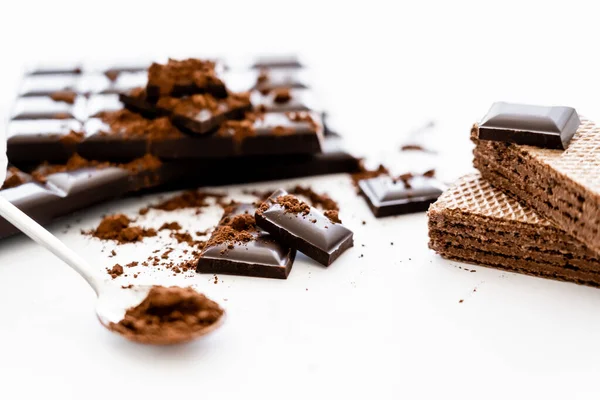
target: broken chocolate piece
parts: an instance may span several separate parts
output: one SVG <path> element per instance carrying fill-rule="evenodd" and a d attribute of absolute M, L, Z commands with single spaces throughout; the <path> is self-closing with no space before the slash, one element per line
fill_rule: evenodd
<path fill-rule="evenodd" d="M 353 233 L 341 224 L 333 222 L 320 211 L 301 201 L 296 197 L 281 189 L 274 192 L 257 210 L 255 216 L 257 225 L 272 234 L 278 241 L 298 250 L 322 264 L 328 266 L 346 250 L 353 246 Z"/>

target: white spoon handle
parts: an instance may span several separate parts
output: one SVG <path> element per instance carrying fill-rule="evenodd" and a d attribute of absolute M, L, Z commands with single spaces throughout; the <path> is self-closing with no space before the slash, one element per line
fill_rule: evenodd
<path fill-rule="evenodd" d="M 98 294 L 100 288 L 99 279 L 92 273 L 92 269 L 86 261 L 73 251 L 57 238 L 24 213 L 4 198 L 0 196 L 0 215 L 32 239 L 53 253 L 71 267 L 83 277 Z"/>

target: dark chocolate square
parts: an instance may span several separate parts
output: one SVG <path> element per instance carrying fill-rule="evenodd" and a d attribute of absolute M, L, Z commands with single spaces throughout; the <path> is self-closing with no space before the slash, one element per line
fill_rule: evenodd
<path fill-rule="evenodd" d="M 519 104 L 500 102 L 495 102 L 479 125 L 478 138 L 482 140 L 500 141 L 552 149 L 566 149 L 571 139 L 581 123 L 578 115 L 575 109 L 570 107 L 555 106 L 551 107 Z"/>
<path fill-rule="evenodd" d="M 435 177 L 419 176 L 412 177 L 408 181 L 410 188 L 401 180 L 395 180 L 388 176 L 379 176 L 379 177 L 363 180 L 359 182 L 359 187 L 363 195 L 366 199 L 372 212 L 377 218 L 381 217 L 419 212 L 427 211 L 429 205 L 435 201 L 443 192 L 443 186 Z"/>

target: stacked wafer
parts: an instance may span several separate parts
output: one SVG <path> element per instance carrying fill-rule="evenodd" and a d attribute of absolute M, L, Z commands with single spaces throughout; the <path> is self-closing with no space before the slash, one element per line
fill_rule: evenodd
<path fill-rule="evenodd" d="M 592 122 L 578 117 L 574 110 L 563 107 L 531 107 L 496 103 L 483 120 L 471 129 L 471 137 L 475 144 L 474 164 L 481 174 L 465 176 L 444 193 L 429 210 L 429 225 L 430 247 L 444 257 L 532 275 L 574 282 L 594 286 L 600 286 L 600 234 L 598 230 L 600 218 L 600 129 Z"/>

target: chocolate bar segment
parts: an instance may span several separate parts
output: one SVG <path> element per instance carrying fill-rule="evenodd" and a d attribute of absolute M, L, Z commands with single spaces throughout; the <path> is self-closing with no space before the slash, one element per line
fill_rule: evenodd
<path fill-rule="evenodd" d="M 177 178 L 181 171 L 171 165 L 162 163 L 151 157 L 145 157 L 126 164 L 114 165 L 74 157 L 65 165 L 52 165 L 46 164 L 38 167 L 29 174 L 21 171 L 14 167 L 10 167 L 0 195 L 9 201 L 41 224 L 46 224 L 59 217 L 103 201 L 116 198 L 128 193 L 146 189 Z M 12 235 L 20 231 L 0 217 L 0 238 Z"/>
<path fill-rule="evenodd" d="M 600 286 L 600 259 L 597 254 L 580 242 L 559 229 L 539 215 L 500 190 L 493 187 L 480 176 L 475 174 L 461 178 L 455 185 L 447 190 L 429 210 L 429 246 L 444 257 L 460 261 L 480 264 L 519 273 L 595 286 Z"/>
<path fill-rule="evenodd" d="M 517 104 L 501 102 L 495 102 L 479 125 L 477 139 L 514 143 L 552 149 L 566 149 L 571 139 L 581 124 L 579 117 L 575 109 L 570 107 L 549 107 Z"/>
<path fill-rule="evenodd" d="M 394 179 L 388 176 L 381 176 L 373 178 L 359 181 L 359 186 L 361 193 L 365 198 L 371 210 L 376 217 L 381 217 L 427 211 L 429 205 L 435 201 L 442 193 L 442 185 L 435 177 L 423 176 L 411 176 L 404 180 L 398 179 Z"/>
<path fill-rule="evenodd" d="M 257 225 L 270 233 L 279 241 L 302 252 L 306 255 L 324 265 L 328 266 L 340 256 L 344 251 L 353 246 L 353 233 L 342 225 L 336 218 L 329 218 L 322 212 L 300 201 L 295 197 L 280 189 L 274 192 L 257 210 L 255 216 Z"/>
<path fill-rule="evenodd" d="M 274 240 L 273 236 L 257 227 L 254 218 L 255 207 L 250 204 L 238 204 L 229 208 L 210 238 L 198 259 L 197 272 L 202 273 L 228 274 L 281 279 L 286 279 L 290 272 L 295 258 L 296 250 L 282 245 Z"/>

